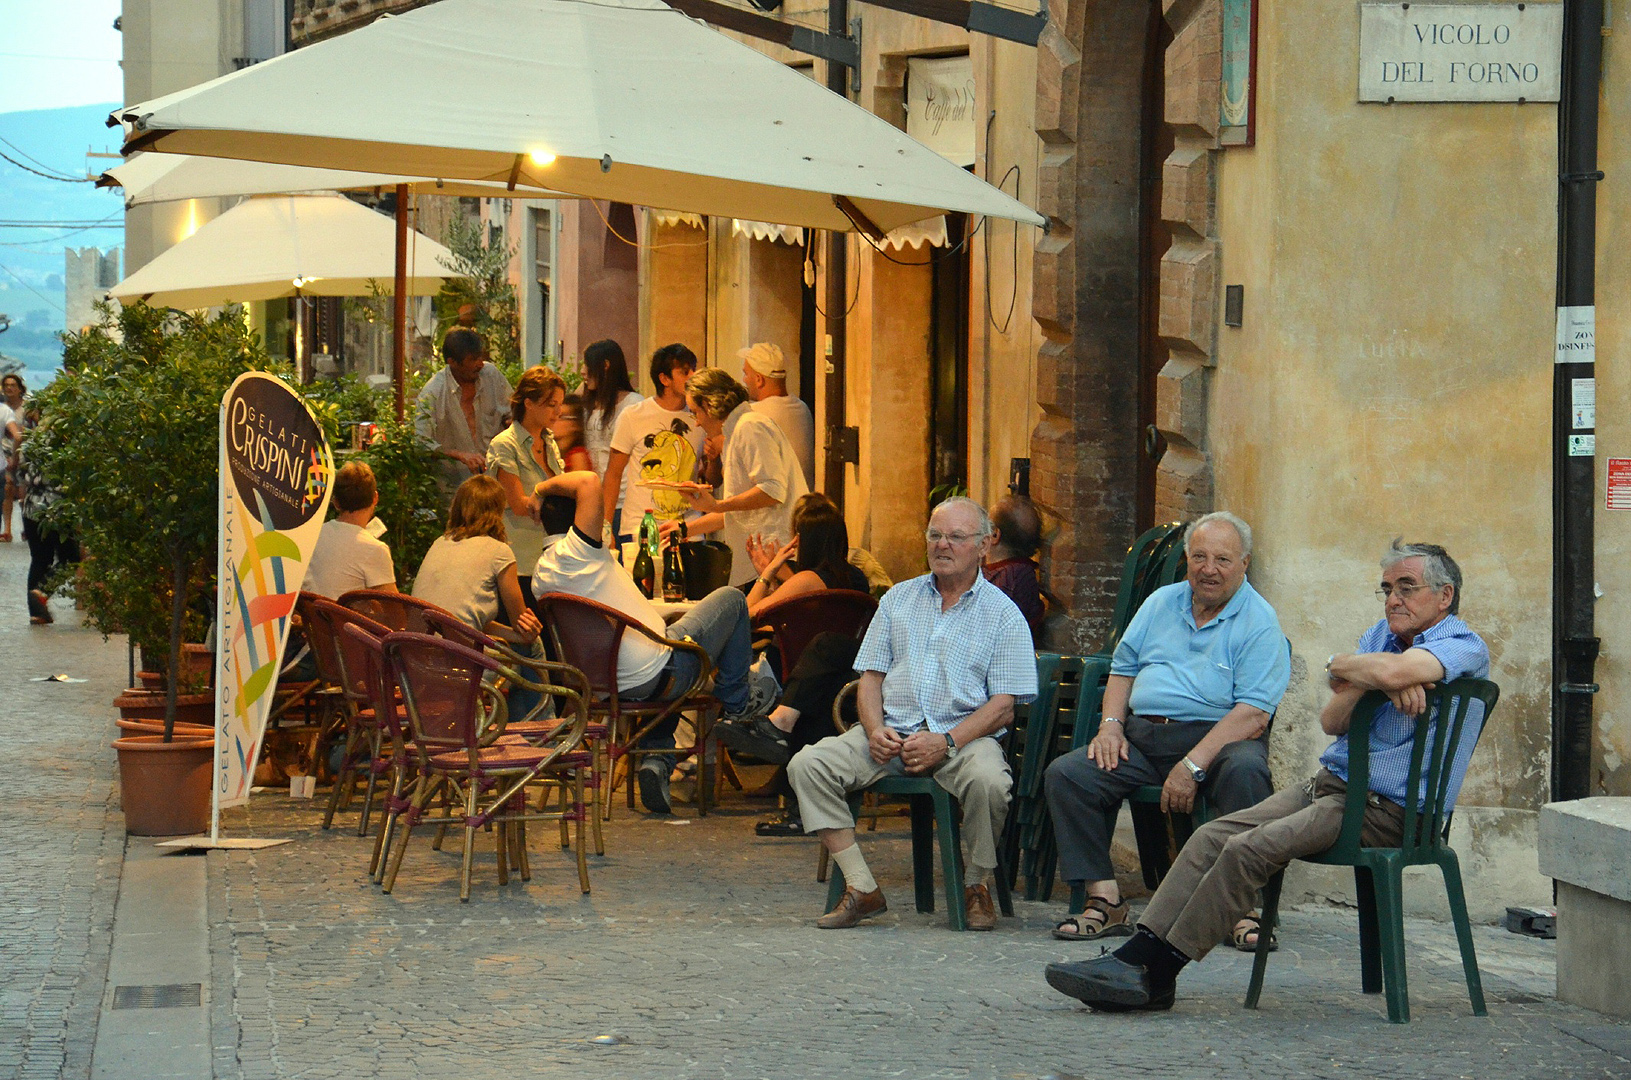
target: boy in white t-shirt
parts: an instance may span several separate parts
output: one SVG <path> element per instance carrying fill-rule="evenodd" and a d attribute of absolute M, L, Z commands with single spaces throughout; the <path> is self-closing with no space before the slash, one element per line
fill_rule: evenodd
<path fill-rule="evenodd" d="M 334 600 L 355 589 L 396 590 L 394 567 L 390 548 L 366 530 L 378 504 L 377 484 L 371 469 L 366 463 L 352 462 L 341 467 L 334 481 L 333 502 L 338 512 L 336 517 L 323 525 L 313 551 L 302 589 Z"/>
<path fill-rule="evenodd" d="M 534 498 L 549 536 L 530 583 L 538 599 L 554 591 L 590 599 L 619 610 L 663 638 L 689 640 L 702 647 L 717 665 L 712 694 L 722 703 L 727 718 L 745 722 L 768 711 L 779 688 L 756 686 L 750 694 L 751 632 L 745 596 L 738 588 L 722 587 L 709 594 L 677 621 L 665 627 L 663 618 L 601 541 L 604 501 L 600 478 L 587 470 L 550 478 L 536 486 Z M 693 653 L 675 650 L 630 630 L 622 636 L 617 663 L 618 697 L 628 701 L 666 701 L 696 679 L 699 661 Z M 675 760 L 667 755 L 649 755 L 642 760 L 637 777 L 643 805 L 652 813 L 669 813 L 668 782 Z M 641 748 L 672 749 L 677 715 L 641 739 Z M 552 505 L 566 500 L 545 498 L 560 495 L 575 501 L 570 510 Z"/>
<path fill-rule="evenodd" d="M 612 435 L 607 469 L 603 482 L 603 519 L 613 523 L 619 542 L 633 537 L 645 512 L 654 508 L 676 515 L 685 511 L 686 501 L 673 491 L 642 486 L 638 481 L 683 482 L 695 479 L 697 463 L 701 459 L 704 434 L 686 405 L 684 385 L 697 366 L 696 356 L 686 345 L 675 343 L 656 349 L 648 369 L 657 393 L 625 410 L 618 419 Z M 622 499 L 620 518 L 616 517 L 620 492 Z"/>

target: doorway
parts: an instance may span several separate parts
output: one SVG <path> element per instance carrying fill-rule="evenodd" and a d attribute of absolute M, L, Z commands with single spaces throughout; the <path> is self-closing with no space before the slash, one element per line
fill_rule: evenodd
<path fill-rule="evenodd" d="M 1160 282 L 1161 260 L 1173 242 L 1172 229 L 1161 217 L 1163 164 L 1175 148 L 1174 132 L 1164 121 L 1164 55 L 1173 35 L 1161 12 L 1160 4 L 1152 2 L 1146 36 L 1141 116 L 1139 236 L 1139 367 L 1137 385 L 1139 446 L 1137 454 L 1136 533 L 1141 533 L 1155 524 L 1156 469 L 1165 445 L 1155 425 L 1158 377 L 1168 352 L 1159 334 Z"/>
<path fill-rule="evenodd" d="M 950 495 L 968 489 L 968 384 L 970 280 L 971 264 L 965 238 L 968 225 L 966 214 L 946 214 L 947 248 L 943 253 L 929 247 L 932 282 L 930 325 L 930 506 Z"/>

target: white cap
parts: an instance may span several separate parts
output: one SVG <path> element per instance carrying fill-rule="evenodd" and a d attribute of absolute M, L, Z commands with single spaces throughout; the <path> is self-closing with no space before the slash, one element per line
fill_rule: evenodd
<path fill-rule="evenodd" d="M 748 365 L 765 377 L 775 379 L 785 379 L 787 374 L 786 363 L 781 349 L 773 343 L 761 342 L 739 351 L 737 355 Z"/>

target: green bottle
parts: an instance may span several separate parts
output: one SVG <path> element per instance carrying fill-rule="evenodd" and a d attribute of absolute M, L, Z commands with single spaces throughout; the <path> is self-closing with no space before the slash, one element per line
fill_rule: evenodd
<path fill-rule="evenodd" d="M 657 582 L 656 569 L 658 554 L 658 524 L 652 512 L 648 510 L 643 516 L 639 530 L 639 539 L 640 547 L 632 572 L 635 582 L 648 598 L 654 598 L 657 594 Z"/>

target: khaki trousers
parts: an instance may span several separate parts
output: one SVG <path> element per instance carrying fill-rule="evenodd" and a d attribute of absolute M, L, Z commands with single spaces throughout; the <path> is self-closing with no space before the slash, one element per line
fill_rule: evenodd
<path fill-rule="evenodd" d="M 1257 805 L 1210 822 L 1192 834 L 1138 922 L 1195 961 L 1200 959 L 1231 934 L 1236 923 L 1256 906 L 1259 889 L 1297 857 L 1319 853 L 1333 846 L 1340 833 L 1347 784 L 1324 769 L 1303 785 L 1278 792 Z M 1371 794 L 1360 837 L 1363 846 L 1398 846 L 1402 835 L 1403 808 Z"/>
<path fill-rule="evenodd" d="M 838 736 L 828 737 L 799 751 L 788 764 L 788 777 L 798 798 L 799 811 L 806 833 L 855 827 L 846 795 L 867 787 L 886 775 L 906 775 L 899 757 L 880 767 L 872 760 L 864 727 L 858 724 Z M 931 777 L 958 801 L 962 810 L 961 835 L 967 882 L 978 882 L 997 867 L 996 848 L 1010 802 L 1011 778 L 1002 747 L 995 738 L 982 737 L 959 749 L 956 757 L 940 766 Z"/>

